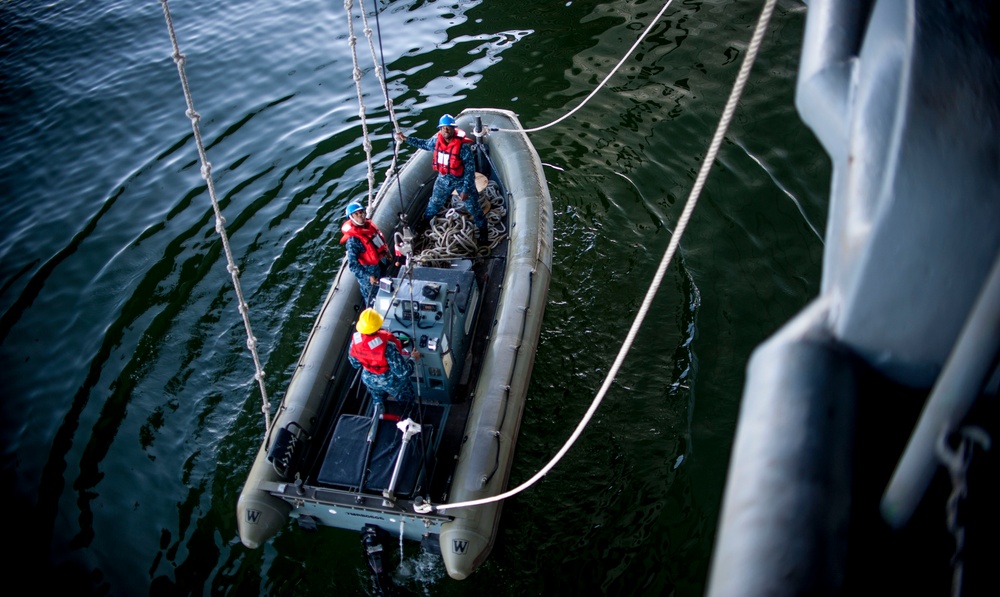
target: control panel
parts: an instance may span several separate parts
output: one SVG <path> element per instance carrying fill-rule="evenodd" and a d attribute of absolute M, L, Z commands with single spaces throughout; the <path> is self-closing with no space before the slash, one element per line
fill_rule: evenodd
<path fill-rule="evenodd" d="M 402 339 L 404 353 L 409 354 L 415 347 L 422 357 L 415 363 L 414 386 L 424 401 L 443 403 L 452 401 L 455 388 L 460 383 L 480 295 L 474 274 L 467 270 L 415 267 L 411 275 L 393 279 L 382 279 L 374 306 L 384 317 L 383 327 Z"/>

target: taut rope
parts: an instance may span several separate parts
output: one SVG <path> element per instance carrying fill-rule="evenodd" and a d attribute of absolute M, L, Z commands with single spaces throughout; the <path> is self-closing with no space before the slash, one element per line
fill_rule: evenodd
<path fill-rule="evenodd" d="M 368 169 L 367 175 L 368 185 L 368 213 L 371 214 L 375 198 L 375 179 L 374 166 L 372 158 L 372 145 L 367 125 L 366 116 L 367 109 L 363 99 L 363 93 L 361 87 L 362 72 L 359 65 L 356 48 L 357 38 L 354 33 L 353 0 L 345 0 L 344 4 L 348 20 L 348 40 L 351 50 L 353 68 L 352 72 L 358 98 L 359 110 L 363 136 L 363 146 L 365 150 Z M 384 105 L 392 122 L 394 131 L 400 130 L 384 76 L 376 51 L 372 35 L 373 31 L 369 25 L 364 0 L 359 0 L 364 27 L 363 30 L 367 38 L 376 76 L 380 83 L 384 98 Z M 398 157 L 398 144 L 397 151 L 394 151 L 392 163 L 388 170 L 387 176 L 391 176 L 395 170 Z"/>
<path fill-rule="evenodd" d="M 225 227 L 226 221 L 221 212 L 211 174 L 211 164 L 208 160 L 199 126 L 200 116 L 195 110 L 192 96 L 184 68 L 185 57 L 180 50 L 167 0 L 160 0 L 162 5 L 173 50 L 172 56 L 178 70 L 187 106 L 186 114 L 190 119 L 201 165 L 201 174 L 206 183 L 216 220 L 215 228 L 221 239 L 227 260 L 227 269 L 231 275 L 238 302 L 238 309 L 242 317 L 247 335 L 247 345 L 251 352 L 255 366 L 255 375 L 262 397 L 261 411 L 264 418 L 266 430 L 270 431 L 271 424 L 270 415 L 270 406 L 264 381 L 265 374 L 256 349 L 257 340 L 253 333 L 249 315 L 249 309 L 242 292 L 239 276 L 239 270 L 235 263 L 230 247 Z"/>
<path fill-rule="evenodd" d="M 655 275 L 618 354 L 590 407 L 569 438 L 553 458 L 537 473 L 519 486 L 496 496 L 452 504 L 431 505 L 425 504 L 414 508 L 419 512 L 427 512 L 434 508 L 440 511 L 486 504 L 511 497 L 532 486 L 553 468 L 570 449 L 590 421 L 613 382 L 639 331 L 687 226 L 732 118 L 761 44 L 774 8 L 775 0 L 766 0 L 739 72 L 684 209 Z"/>

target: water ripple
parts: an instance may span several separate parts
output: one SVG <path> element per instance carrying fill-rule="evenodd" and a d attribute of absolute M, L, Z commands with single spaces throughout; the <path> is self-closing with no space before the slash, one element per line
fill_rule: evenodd
<path fill-rule="evenodd" d="M 55 570 L 71 586 L 92 593 L 359 593 L 369 586 L 353 535 L 333 532 L 307 535 L 292 524 L 261 550 L 247 550 L 237 541 L 236 499 L 261 437 L 260 398 L 197 155 L 159 3 L 74 1 L 47 4 L 1 2 L 0 117 L 6 141 L 0 148 L 0 372 L 4 487 L 34 526 L 26 530 L 25 569 Z M 632 351 L 597 416 L 566 460 L 533 490 L 505 504 L 497 546 L 480 572 L 455 584 L 404 552 L 403 589 L 425 594 L 542 594 L 600 587 L 611 593 L 701 594 L 746 357 L 755 345 L 816 291 L 828 164 L 810 135 L 792 115 L 791 100 L 803 14 L 781 13 L 699 208 Z M 676 3 L 603 92 L 570 120 L 531 136 L 544 162 L 554 203 L 555 251 L 552 283 L 512 479 L 528 478 L 560 447 L 603 380 L 665 249 L 745 47 L 756 9 L 731 0 Z M 316 0 L 279 4 L 251 0 L 173 1 L 171 6 L 233 251 L 274 402 L 279 400 L 342 254 L 337 227 L 346 201 L 367 192 L 365 156 L 343 8 Z M 408 0 L 378 4 L 388 88 L 404 130 L 430 135 L 439 114 L 477 105 L 513 109 L 527 127 L 551 122 L 574 107 L 607 73 L 656 12 L 646 1 L 527 3 L 502 0 L 453 3 Z M 392 160 L 391 128 L 363 39 L 358 46 L 377 176 Z"/>

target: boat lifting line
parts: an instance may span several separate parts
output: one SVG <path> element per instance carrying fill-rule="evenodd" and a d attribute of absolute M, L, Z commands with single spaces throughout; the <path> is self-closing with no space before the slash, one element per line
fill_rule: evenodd
<path fill-rule="evenodd" d="M 375 191 L 375 181 L 374 164 L 372 158 L 372 145 L 368 131 L 366 116 L 367 108 L 363 100 L 363 93 L 361 87 L 362 72 L 359 64 L 356 50 L 357 38 L 354 33 L 353 23 L 354 19 L 353 10 L 353 0 L 345 0 L 344 4 L 348 22 L 348 42 L 351 49 L 352 65 L 352 72 L 358 99 L 360 121 L 362 126 L 363 146 L 366 154 L 368 190 L 368 215 L 370 216 L 374 207 Z M 359 0 L 363 23 L 363 30 L 367 39 L 374 67 L 374 71 L 379 82 L 385 102 L 384 106 L 387 110 L 395 133 L 401 130 L 397 121 L 384 76 L 384 65 L 380 65 L 375 50 L 372 34 L 363 0 Z M 398 158 L 400 142 L 396 143 L 392 161 L 387 171 L 387 178 L 395 172 Z M 379 13 L 375 10 L 376 20 Z"/>
<path fill-rule="evenodd" d="M 775 5 L 775 0 L 766 0 L 740 69 L 714 134 L 675 230 L 626 337 L 603 383 L 587 411 L 563 446 L 546 465 L 521 485 L 495 496 L 451 504 L 435 505 L 417 498 L 414 502 L 414 511 L 421 513 L 471 507 L 500 501 L 518 494 L 532 486 L 553 469 L 574 444 L 588 424 L 607 393 L 628 353 L 656 295 L 688 224 L 732 118 L 760 47 Z M 180 51 L 168 6 L 168 0 L 160 0 L 173 46 L 173 57 L 177 66 L 188 108 L 186 113 L 190 119 L 201 162 L 201 173 L 206 182 L 216 216 L 216 229 L 222 240 L 247 334 L 247 344 L 251 351 L 256 369 L 255 378 L 260 386 L 266 430 L 270 431 L 270 407 L 263 381 L 264 377 L 249 318 L 249 310 L 242 295 L 237 268 L 233 259 L 224 227 L 225 221 L 219 207 L 211 175 L 211 165 L 208 161 L 198 124 L 200 117 L 195 110 L 184 68 L 184 56 Z M 353 33 L 353 0 L 344 0 L 348 14 L 354 78 L 357 89 L 366 155 L 369 168 L 369 211 L 373 206 L 374 173 L 371 155 L 371 144 L 365 118 L 366 108 L 362 100 L 360 85 L 361 72 L 355 51 L 356 39 Z M 599 85 L 575 108 L 556 120 L 542 126 L 526 129 L 495 129 L 499 132 L 536 132 L 558 124 L 580 110 L 607 83 L 653 28 L 673 1 L 667 0 L 659 12 L 624 56 Z M 375 71 L 380 81 L 394 130 L 400 131 L 381 69 L 378 63 L 363 1 L 359 0 L 365 25 L 364 29 L 375 64 Z M 394 175 L 400 143 L 397 139 L 392 164 L 387 173 L 387 179 Z"/>
<path fill-rule="evenodd" d="M 564 445 L 548 463 L 532 477 L 517 487 L 495 496 L 451 504 L 434 505 L 426 502 L 414 504 L 414 510 L 419 513 L 442 512 L 451 509 L 471 507 L 499 501 L 514 496 L 533 485 L 550 471 L 570 449 L 592 418 L 614 380 L 638 333 L 686 228 L 716 157 L 750 73 L 774 8 L 775 0 L 766 0 L 747 50 L 745 57 L 695 181 L 673 234 L 654 277 L 617 356 L 608 373 L 605 380 L 586 413 Z"/>
<path fill-rule="evenodd" d="M 195 110 L 192 96 L 184 68 L 185 56 L 181 53 L 167 0 L 160 0 L 163 10 L 173 50 L 172 57 L 177 67 L 187 106 L 186 115 L 190 119 L 201 165 L 201 174 L 206 183 L 216 220 L 215 230 L 219 234 L 227 260 L 227 270 L 231 276 L 238 301 L 238 309 L 242 317 L 247 335 L 247 345 L 252 355 L 255 367 L 254 379 L 258 382 L 262 398 L 261 410 L 265 424 L 265 431 L 268 436 L 271 429 L 270 406 L 264 382 L 265 373 L 257 351 L 257 340 L 253 333 L 249 315 L 249 308 L 244 298 L 239 277 L 239 270 L 234 260 L 225 229 L 225 219 L 222 215 L 211 174 L 211 164 L 208 160 L 199 125 L 200 115 Z"/>

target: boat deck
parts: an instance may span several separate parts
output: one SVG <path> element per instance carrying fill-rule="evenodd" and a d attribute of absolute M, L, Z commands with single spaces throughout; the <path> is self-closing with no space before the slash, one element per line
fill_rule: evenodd
<path fill-rule="evenodd" d="M 416 462 L 414 458 L 421 458 L 419 467 L 404 467 L 396 488 L 396 496 L 412 499 L 418 494 L 438 503 L 447 501 L 455 465 L 463 442 L 475 387 L 494 324 L 502 288 L 495 280 L 502 279 L 508 252 L 508 241 L 505 237 L 487 255 L 471 258 L 471 268 L 480 290 L 480 300 L 475 316 L 464 374 L 449 403 L 432 402 L 419 394 L 409 406 L 393 400 L 387 401 L 370 447 L 367 440 L 375 413 L 359 373 L 346 366 L 346 352 L 330 375 L 331 381 L 329 394 L 341 396 L 337 401 L 328 400 L 318 428 L 327 430 L 321 441 L 316 441 L 306 459 L 309 463 L 305 483 L 313 487 L 379 496 L 388 486 L 401 442 L 401 433 L 395 428 L 396 422 L 409 417 L 426 428 L 414 438 L 406 453 L 406 462 Z M 339 387 L 337 380 L 350 379 L 346 392 Z M 394 267 L 385 276 L 394 278 L 399 275 L 399 267 Z M 505 230 L 510 219 L 505 216 L 502 223 Z M 384 234 L 389 240 L 395 230 Z M 423 193 L 430 195 L 429 184 Z"/>

